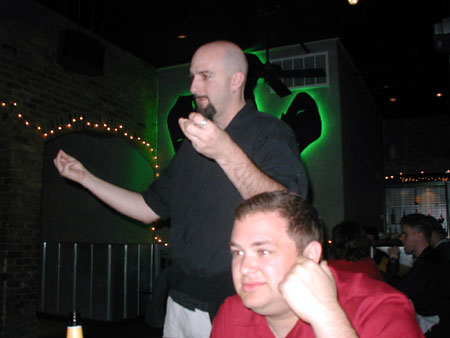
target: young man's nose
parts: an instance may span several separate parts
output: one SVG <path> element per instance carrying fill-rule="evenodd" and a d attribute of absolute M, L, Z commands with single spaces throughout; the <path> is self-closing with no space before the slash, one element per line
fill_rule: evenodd
<path fill-rule="evenodd" d="M 244 255 L 240 263 L 240 268 L 241 274 L 245 275 L 249 273 L 254 272 L 256 268 L 256 263 L 255 258 L 247 255 Z"/>

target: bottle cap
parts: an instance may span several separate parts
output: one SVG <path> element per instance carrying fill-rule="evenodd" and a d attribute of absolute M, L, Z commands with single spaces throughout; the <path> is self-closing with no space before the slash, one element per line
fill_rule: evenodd
<path fill-rule="evenodd" d="M 69 321 L 68 325 L 71 326 L 76 326 L 81 325 L 81 317 L 80 312 L 78 312 L 74 310 L 74 311 L 69 312 Z"/>

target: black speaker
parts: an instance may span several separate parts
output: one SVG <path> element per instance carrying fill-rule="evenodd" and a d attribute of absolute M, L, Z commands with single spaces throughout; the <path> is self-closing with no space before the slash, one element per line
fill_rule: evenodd
<path fill-rule="evenodd" d="M 100 41 L 82 32 L 73 30 L 61 30 L 58 51 L 58 63 L 65 69 L 72 72 L 93 76 L 101 75 L 103 71 L 105 47 Z"/>

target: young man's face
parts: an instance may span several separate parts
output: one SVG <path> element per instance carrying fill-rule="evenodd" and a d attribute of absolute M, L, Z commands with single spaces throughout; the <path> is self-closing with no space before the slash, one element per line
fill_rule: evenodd
<path fill-rule="evenodd" d="M 402 233 L 400 239 L 403 243 L 405 253 L 408 254 L 413 254 L 415 253 L 418 239 L 417 236 L 421 235 L 413 228 L 405 224 L 402 228 Z"/>
<path fill-rule="evenodd" d="M 242 219 L 235 222 L 231 238 L 232 270 L 234 286 L 244 305 L 259 314 L 267 316 L 281 315 L 291 311 L 279 291 L 278 285 L 296 262 L 298 253 L 295 243 L 287 234 L 287 221 L 274 212 L 258 212 L 246 216 Z"/>

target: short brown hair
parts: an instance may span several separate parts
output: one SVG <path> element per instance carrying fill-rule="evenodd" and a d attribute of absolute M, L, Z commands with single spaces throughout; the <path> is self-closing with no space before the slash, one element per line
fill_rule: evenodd
<path fill-rule="evenodd" d="M 418 213 L 414 214 L 409 214 L 402 217 L 400 221 L 401 226 L 408 226 L 413 229 L 417 232 L 423 233 L 425 238 L 428 243 L 430 243 L 431 239 L 432 232 L 436 224 L 437 224 L 437 220 L 432 216 L 428 216 Z"/>
<path fill-rule="evenodd" d="M 302 252 L 307 245 L 312 241 L 318 241 L 323 245 L 323 228 L 319 218 L 317 210 L 304 198 L 296 193 L 285 191 L 275 191 L 273 192 L 267 192 L 256 195 L 240 204 L 235 211 L 235 219 L 239 220 L 248 215 L 260 212 L 275 212 L 287 220 L 288 226 L 288 235 L 293 239 L 296 244 L 298 252 Z"/>

